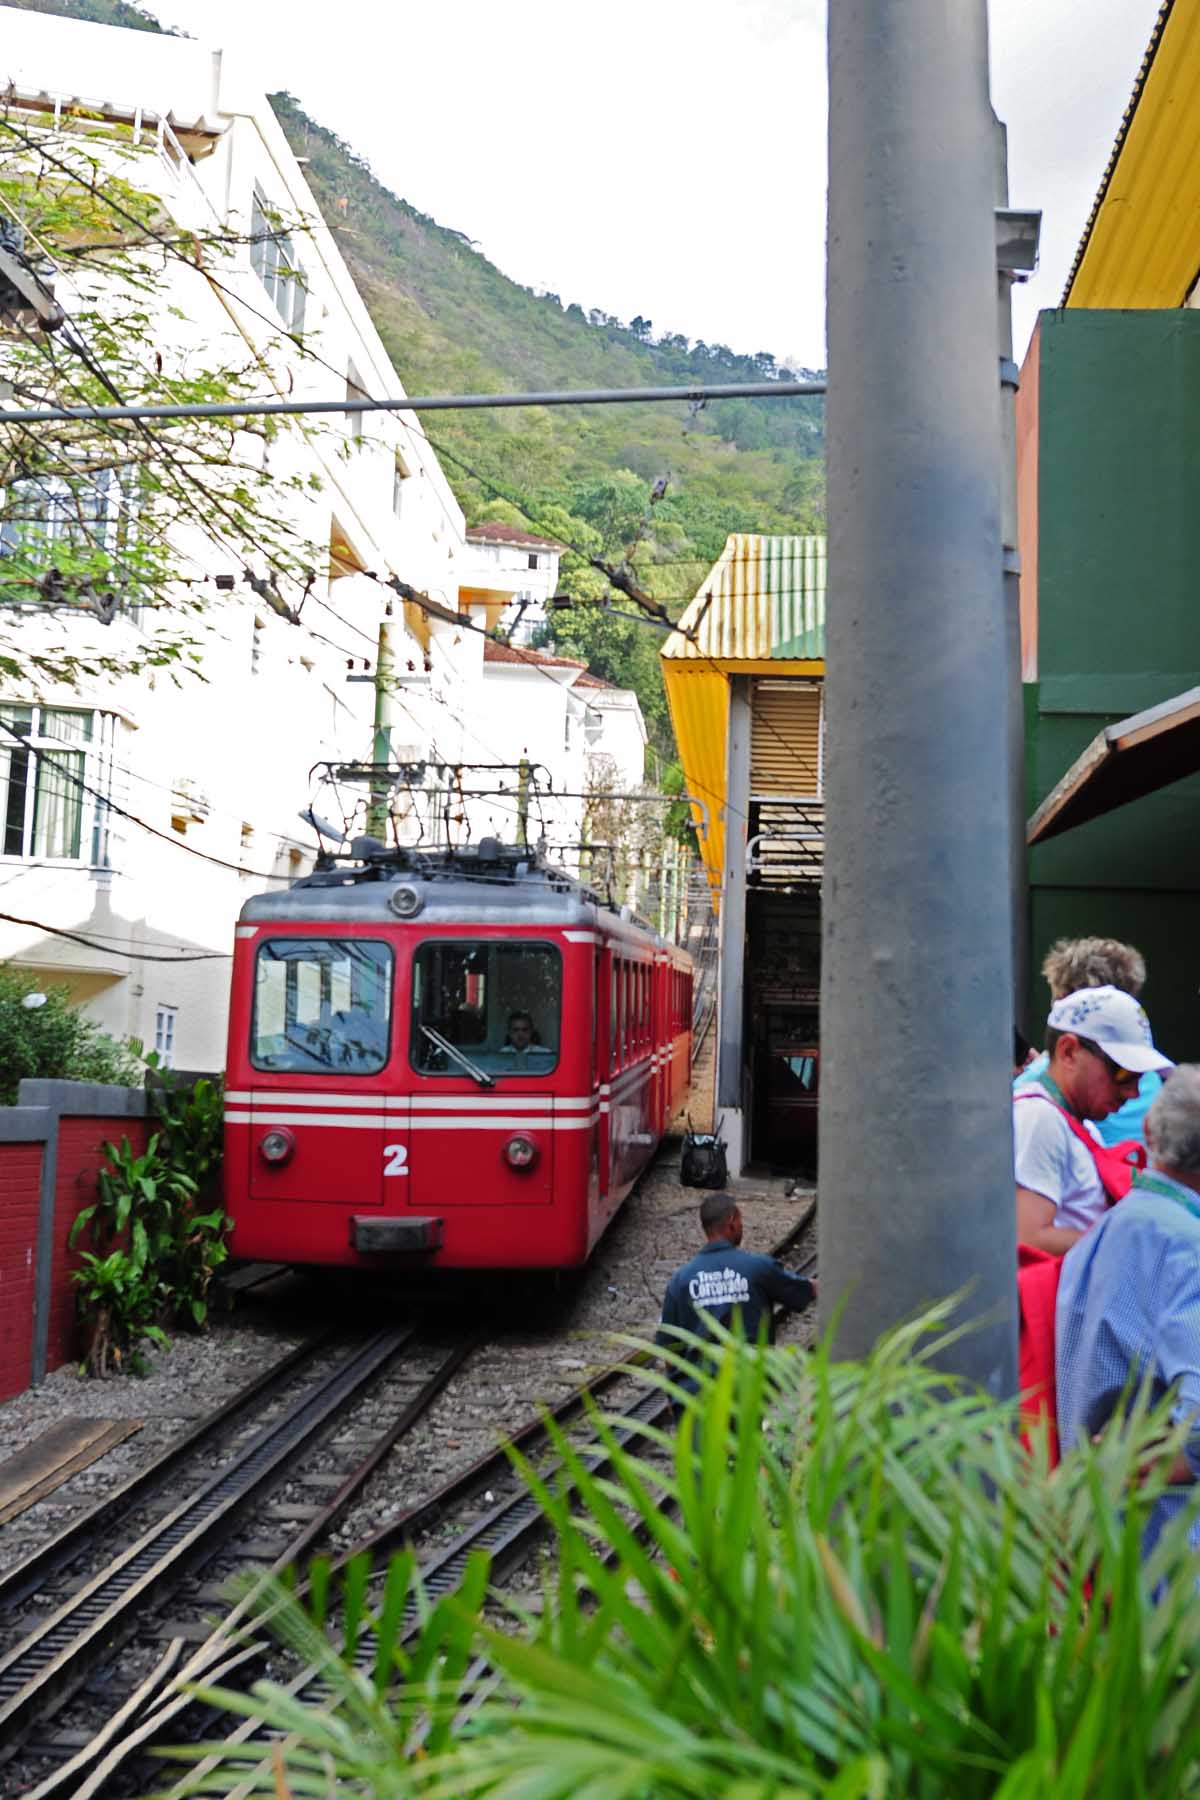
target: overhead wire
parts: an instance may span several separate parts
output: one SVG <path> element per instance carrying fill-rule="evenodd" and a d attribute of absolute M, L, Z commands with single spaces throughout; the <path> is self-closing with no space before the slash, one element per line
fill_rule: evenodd
<path fill-rule="evenodd" d="M 171 963 L 186 963 L 213 960 L 231 960 L 231 953 L 215 951 L 209 952 L 199 951 L 183 954 L 170 954 L 146 951 L 140 948 L 125 948 L 118 945 L 100 942 L 76 932 L 44 922 L 0 912 L 0 921 L 34 929 L 77 943 L 102 954 L 124 956 L 134 960 Z"/>
<path fill-rule="evenodd" d="M 456 452 L 433 438 L 420 424 L 412 425 L 407 423 L 405 427 L 424 440 L 438 457 L 443 456 L 453 462 L 474 480 L 490 490 L 495 497 L 503 499 L 514 506 L 530 524 L 540 529 L 542 524 L 526 499 L 518 496 L 498 484 L 492 477 L 483 475 L 481 471 L 469 464 Z M 175 251 L 173 244 L 152 231 L 132 213 L 108 196 L 99 195 L 118 215 L 126 218 L 151 240 L 179 255 L 179 259 L 201 274 L 215 286 L 227 293 L 228 297 L 246 308 L 248 312 L 269 324 L 273 330 L 278 330 L 276 323 L 231 289 L 226 289 L 224 285 L 198 262 Z M 41 143 L 25 134 L 15 131 L 8 118 L 0 118 L 0 126 L 55 165 L 69 174 L 74 179 L 78 179 L 78 172 L 49 153 Z M 77 332 L 75 339 L 68 337 L 66 341 L 82 356 L 91 373 L 106 386 L 117 402 L 123 404 L 122 397 L 116 387 L 90 359 L 85 345 L 81 350 Z M 344 375 L 344 370 L 337 370 L 314 350 L 303 342 L 302 336 L 290 333 L 285 329 L 277 334 L 290 338 L 300 352 L 338 375 L 340 380 Z M 561 686 L 538 659 L 536 653 L 525 654 L 520 646 L 510 645 L 510 649 L 515 651 L 528 665 L 534 667 L 557 687 Z M 344 625 L 366 641 L 371 642 L 369 635 L 338 613 L 328 602 L 313 594 L 313 598 Z M 451 610 L 447 608 L 441 609 L 426 596 L 419 596 L 413 590 L 412 595 L 413 603 L 424 607 L 427 612 L 435 617 L 439 611 L 443 617 Z M 765 718 L 761 721 L 791 755 L 795 755 L 795 746 L 787 740 L 770 719 Z M 459 628 L 478 632 L 486 638 L 492 639 L 492 633 L 459 615 L 454 619 Z M 715 790 L 705 788 L 709 798 L 716 799 L 725 807 L 736 812 L 741 816 L 746 816 L 741 808 L 734 806 L 727 795 L 718 795 Z M 692 639 L 695 652 L 713 667 L 715 672 L 725 675 L 714 659 Z M 593 560 L 590 550 L 576 544 L 567 543 L 566 547 L 575 554 L 586 557 L 589 561 Z M 452 714 L 458 724 L 481 745 L 483 741 L 472 733 L 464 720 Z M 397 586 L 395 580 L 387 581 L 369 571 L 362 571 L 385 586 Z M 135 421 L 153 443 L 159 436 L 149 432 L 145 421 Z M 639 525 L 634 545 L 639 544 L 647 523 L 643 520 Z M 681 559 L 670 559 L 682 566 L 701 559 Z M 687 595 L 665 597 L 670 600 L 689 600 L 695 596 Z M 401 702 L 402 708 L 416 724 L 415 715 Z M 169 385 L 163 380 L 162 386 L 170 393 Z M 93 185 L 90 189 L 94 194 L 100 192 Z M 651 614 L 642 615 L 656 623 Z M 205 487 L 206 498 L 213 498 Z M 636 619 L 639 615 L 620 615 Z M 655 595 L 655 600 L 661 601 L 663 597 Z M 228 517 L 223 507 L 218 508 Z M 244 564 L 248 573 L 250 565 Z M 353 654 L 342 649 L 343 654 Z M 672 629 L 678 629 L 678 625 L 672 625 Z M 816 771 L 809 770 L 815 777 Z M 661 559 L 665 564 L 669 559 Z M 320 637 L 319 633 L 314 632 L 315 636 Z M 332 640 L 321 639 L 328 643 Z M 160 448 L 166 448 L 159 443 Z M 167 455 L 170 461 L 170 451 Z"/>
<path fill-rule="evenodd" d="M 118 403 L 124 403 L 120 391 L 104 369 L 97 364 L 83 339 L 77 323 L 68 316 L 69 331 L 65 335 L 64 340 L 79 358 L 88 370 L 109 392 Z M 215 286 L 227 293 L 229 297 L 245 307 L 251 314 L 270 325 L 273 330 L 277 329 L 276 323 L 270 319 L 258 309 L 252 306 L 231 289 L 227 289 L 207 270 L 191 258 L 181 256 L 180 260 L 203 275 Z M 27 135 L 15 131 L 8 119 L 0 119 L 0 124 L 27 146 L 70 175 L 74 179 L 78 179 L 78 172 L 45 150 L 44 146 Z M 162 443 L 160 434 L 151 432 L 144 421 L 135 421 L 142 434 L 160 454 L 164 455 L 176 476 L 182 478 L 182 472 L 178 469 L 172 451 Z M 130 212 L 112 199 L 111 195 L 101 193 L 100 197 L 108 204 L 111 210 L 124 217 L 142 231 L 153 241 L 165 243 L 158 235 L 152 232 Z M 313 598 L 344 626 L 370 644 L 373 640 L 352 621 L 347 619 L 325 600 L 314 594 Z M 497 755 L 495 747 L 485 743 L 467 724 L 466 720 L 452 711 L 451 716 L 462 730 L 491 755 Z M 506 807 L 493 796 L 488 796 L 492 803 L 488 808 L 488 812 L 503 811 L 511 812 L 515 816 L 520 817 L 519 809 Z M 300 348 L 315 360 L 332 370 L 333 366 L 309 347 L 301 344 Z M 312 635 L 348 656 L 353 655 L 343 646 L 338 646 L 331 640 L 314 631 Z M 421 723 L 403 701 L 394 696 L 401 708 L 417 727 L 422 730 Z M 470 620 L 460 617 L 457 622 L 465 629 L 480 630 Z M 149 826 L 143 821 L 137 820 L 133 814 L 124 814 L 145 829 L 153 831 L 155 828 Z M 53 351 L 49 350 L 48 357 L 55 374 L 59 375 Z M 44 245 L 40 243 L 35 234 L 31 232 L 32 237 L 46 255 L 50 254 Z M 167 381 L 160 376 L 160 383 L 170 396 L 170 387 Z M 68 377 L 68 384 L 77 394 L 81 391 L 76 382 L 71 382 Z M 104 495 L 97 482 L 89 483 L 98 494 Z M 538 804 L 540 809 L 540 790 L 535 782 L 533 792 L 538 798 Z M 186 495 L 180 492 L 179 496 L 181 503 L 191 504 Z M 214 498 L 205 486 L 202 490 L 210 501 Z M 218 509 L 228 519 L 228 514 L 225 508 L 218 503 Z M 195 851 L 193 846 L 182 845 L 184 849 L 192 850 L 194 854 L 205 854 Z M 103 434 L 113 439 L 119 435 L 111 431 Z M 111 801 L 107 803 L 119 812 L 123 811 Z M 438 695 L 436 699 L 448 706 L 443 696 Z M 165 834 L 157 833 L 171 843 L 179 840 L 166 838 Z M 219 533 L 212 532 L 218 542 L 222 541 Z M 85 536 L 89 535 L 83 521 L 81 521 Z M 539 666 L 534 658 L 527 659 L 535 666 Z M 539 812 L 542 824 L 544 829 L 544 815 Z M 334 371 L 341 377 L 345 371 Z M 203 566 L 191 559 L 198 568 Z M 208 860 L 219 861 L 223 859 L 208 858 Z M 422 431 L 419 435 L 429 439 Z M 98 192 L 93 185 L 91 191 Z M 271 880 L 277 877 L 263 877 Z M 280 335 L 292 335 L 280 332 Z M 233 554 L 238 555 L 235 548 Z M 97 795 L 101 800 L 105 797 Z M 227 863 L 225 866 L 235 867 Z M 22 428 L 27 432 L 29 428 Z M 187 477 L 194 481 L 194 477 Z M 484 636 L 491 636 L 485 632 Z"/>
<path fill-rule="evenodd" d="M 55 752 L 34 744 L 5 720 L 0 719 L 0 728 L 21 747 L 40 761 L 48 757 L 56 775 L 65 779 L 98 802 L 106 809 L 151 835 L 196 858 L 239 874 L 270 881 L 290 879 L 286 875 L 249 869 L 188 844 L 180 837 L 164 832 L 122 806 L 63 765 L 63 752 Z M 64 745 L 64 752 L 71 747 Z"/>

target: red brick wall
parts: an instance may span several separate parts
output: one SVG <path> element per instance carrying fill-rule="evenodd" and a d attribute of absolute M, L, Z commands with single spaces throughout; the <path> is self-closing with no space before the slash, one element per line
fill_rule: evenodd
<path fill-rule="evenodd" d="M 107 1141 L 118 1145 L 127 1136 L 136 1153 L 144 1151 L 149 1133 L 147 1120 L 64 1116 L 60 1119 L 55 1187 L 52 1272 L 47 1355 L 47 1372 L 79 1357 L 80 1349 L 74 1287 L 69 1274 L 78 1264 L 78 1253 L 67 1248 L 68 1234 L 79 1212 L 96 1198 L 96 1175 L 104 1160 L 102 1147 Z"/>
<path fill-rule="evenodd" d="M 0 1401 L 25 1390 L 30 1380 L 36 1251 L 43 1143 L 0 1143 Z"/>

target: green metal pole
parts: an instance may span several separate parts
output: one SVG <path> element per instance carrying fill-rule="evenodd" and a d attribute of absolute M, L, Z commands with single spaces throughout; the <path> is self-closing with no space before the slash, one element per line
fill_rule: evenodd
<path fill-rule="evenodd" d="M 375 679 L 374 723 L 371 761 L 378 768 L 386 768 L 391 758 L 391 741 L 393 666 L 391 636 L 391 620 L 389 616 L 379 622 Z M 377 776 L 371 781 L 367 820 L 367 834 L 386 840 L 389 819 L 388 803 L 390 784 L 386 776 Z"/>

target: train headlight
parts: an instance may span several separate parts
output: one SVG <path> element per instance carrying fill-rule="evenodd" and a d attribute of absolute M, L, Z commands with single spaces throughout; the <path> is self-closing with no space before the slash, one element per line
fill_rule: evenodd
<path fill-rule="evenodd" d="M 421 910 L 424 903 L 424 898 L 420 890 L 413 883 L 400 883 L 392 891 L 388 898 L 388 904 L 395 913 L 403 919 L 409 919 L 416 916 Z"/>
<path fill-rule="evenodd" d="M 539 1153 L 537 1144 L 529 1137 L 524 1135 L 518 1135 L 509 1139 L 505 1145 L 503 1153 L 506 1161 L 515 1170 L 519 1171 L 531 1168 L 537 1160 Z"/>
<path fill-rule="evenodd" d="M 290 1159 L 294 1152 L 296 1140 L 292 1131 L 282 1128 L 274 1128 L 265 1134 L 259 1144 L 259 1151 L 264 1160 L 273 1165 L 281 1165 Z"/>

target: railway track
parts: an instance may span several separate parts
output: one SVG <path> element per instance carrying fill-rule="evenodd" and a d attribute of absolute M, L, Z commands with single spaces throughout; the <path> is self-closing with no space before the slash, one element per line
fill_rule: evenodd
<path fill-rule="evenodd" d="M 16 1753 L 57 1764 L 35 1792 L 71 1795 L 84 1769 L 108 1746 L 113 1719 L 98 1735 L 58 1727 L 31 1745 L 30 1731 L 45 1733 L 47 1724 L 135 1634 L 145 1639 L 148 1611 L 167 1603 L 194 1612 L 206 1605 L 194 1582 L 219 1558 L 278 1566 L 309 1552 L 330 1532 L 400 1437 L 414 1424 L 474 1348 L 475 1334 L 423 1354 L 423 1367 L 414 1375 L 419 1329 L 407 1324 L 339 1340 L 331 1333 L 303 1346 L 148 1469 L 6 1577 L 0 1595 L 13 1605 L 36 1588 L 45 1604 L 46 1579 L 78 1567 L 121 1519 L 152 1515 L 133 1541 L 125 1542 L 0 1659 L 0 1740 L 7 1760 Z M 347 1410 L 399 1376 L 400 1391 L 386 1399 L 384 1422 L 364 1445 L 361 1435 L 347 1438 Z M 241 1429 L 243 1439 L 220 1466 L 190 1487 L 179 1472 L 184 1457 L 211 1451 L 224 1433 Z M 178 1662 L 194 1619 L 179 1629 L 166 1619 L 157 1658 L 165 1674 Z M 295 1389 L 272 1418 L 246 1438 L 245 1424 L 256 1403 L 276 1402 L 289 1385 Z M 144 1680 L 114 1708 L 116 1717 L 140 1710 L 153 1686 Z M 265 1503 L 287 1483 L 309 1496 L 265 1511 Z M 277 1529 L 274 1543 L 262 1534 L 272 1524 Z M 323 1498 L 311 1505 L 313 1485 Z"/>
<path fill-rule="evenodd" d="M 434 1601 L 458 1589 L 470 1558 L 481 1550 L 490 1556 L 492 1584 L 505 1581 L 535 1554 L 548 1529 L 539 1504 L 513 1472 L 508 1452 L 515 1447 L 534 1462 L 549 1449 L 548 1418 L 565 1427 L 582 1414 L 588 1403 L 604 1400 L 611 1414 L 613 1391 L 632 1384 L 631 1369 L 650 1360 L 648 1352 L 625 1365 L 606 1369 L 547 1412 L 533 1419 L 492 1452 L 446 1482 L 434 1493 L 337 1557 L 335 1571 L 365 1553 L 379 1570 L 394 1551 L 420 1543 L 463 1510 L 479 1510 L 443 1543 L 424 1549 L 418 1574 L 425 1594 Z M 188 1668 L 170 1679 L 211 1685 L 235 1673 L 240 1686 L 252 1680 L 266 1651 L 263 1645 L 236 1652 L 234 1628 L 244 1623 L 244 1614 L 220 1628 Z M 670 1404 L 658 1386 L 644 1385 L 623 1402 L 611 1434 L 619 1446 L 628 1447 L 669 1422 Z M 244 1745 L 248 1761 L 257 1768 L 269 1752 L 270 1740 L 261 1719 L 233 1722 L 206 1709 L 193 1721 L 192 1742 L 226 1734 L 227 1743 Z M 121 1751 L 108 1759 L 111 1771 L 134 1749 L 164 1739 L 196 1705 L 185 1696 L 173 1695 L 147 1714 Z M 300 1704 L 319 1706 L 328 1696 L 320 1671 L 307 1667 L 281 1685 Z M 591 1473 L 601 1473 L 610 1461 L 610 1449 L 595 1434 L 579 1448 L 583 1464 Z M 772 1251 L 782 1259 L 811 1230 L 816 1214 L 816 1201 Z M 419 1616 L 411 1601 L 397 1633 L 403 1643 L 418 1630 Z M 364 1633 L 356 1652 L 356 1664 L 366 1669 L 374 1661 L 374 1639 Z M 471 1679 L 484 1693 L 489 1670 L 482 1659 L 472 1668 Z M 193 1769 L 170 1793 L 170 1800 L 181 1800 L 199 1771 Z M 797 1274 L 815 1274 L 814 1252 L 795 1265 Z M 243 1800 L 252 1790 L 248 1783 L 230 1788 L 226 1800 Z M 79 1790 L 78 1800 L 100 1800 L 103 1784 Z M 555 1474 L 557 1463 L 542 1471 Z"/>
<path fill-rule="evenodd" d="M 246 1639 L 250 1605 L 244 1600 L 188 1655 L 184 1641 L 163 1624 L 155 1664 L 98 1731 L 36 1745 L 56 1763 L 27 1800 L 100 1800 L 118 1791 L 136 1793 L 161 1784 L 161 1766 L 152 1775 L 140 1759 L 154 1743 L 221 1736 L 243 1742 L 252 1762 L 268 1748 L 261 1721 L 246 1720 L 230 1731 L 230 1722 L 176 1690 L 184 1683 L 249 1685 L 275 1650 L 262 1640 Z M 493 1580 L 508 1580 L 536 1551 L 546 1531 L 539 1505 L 513 1473 L 508 1452 L 514 1446 L 532 1460 L 547 1459 L 550 1441 L 545 1418 L 539 1414 L 493 1451 L 450 1478 L 437 1491 L 337 1557 L 337 1567 L 365 1551 L 378 1565 L 402 1545 L 420 1546 L 422 1586 L 435 1598 L 458 1587 L 470 1556 L 483 1549 L 492 1556 Z M 458 1345 L 421 1388 L 331 1498 L 274 1558 L 256 1556 L 259 1564 L 275 1571 L 301 1561 L 326 1537 L 366 1479 L 463 1361 L 471 1346 Z M 618 1412 L 617 1442 L 630 1445 L 667 1420 L 669 1405 L 657 1387 L 637 1386 L 627 1365 L 603 1370 L 550 1410 L 547 1416 L 564 1427 L 580 1417 L 591 1400 Z M 286 1686 L 300 1702 L 316 1703 L 323 1696 L 317 1671 L 301 1669 Z M 772 1252 L 785 1258 L 813 1227 L 815 1200 Z M 599 1471 L 609 1455 L 597 1438 L 582 1449 L 586 1466 Z M 142 1546 L 131 1546 L 119 1561 L 149 1575 Z M 398 1356 L 413 1337 L 411 1327 L 394 1334 Z M 0 1661 L 0 1710 L 4 1706 L 7 1659 Z M 25 1564 L 8 1578 L 18 1592 Z M 407 1635 L 417 1628 L 415 1612 L 402 1627 Z M 801 1262 L 798 1272 L 811 1273 L 815 1256 Z M 80 1597 L 101 1589 L 92 1581 Z M 46 1621 L 45 1637 L 59 1615 Z M 194 1769 L 177 1790 L 182 1795 Z"/>

